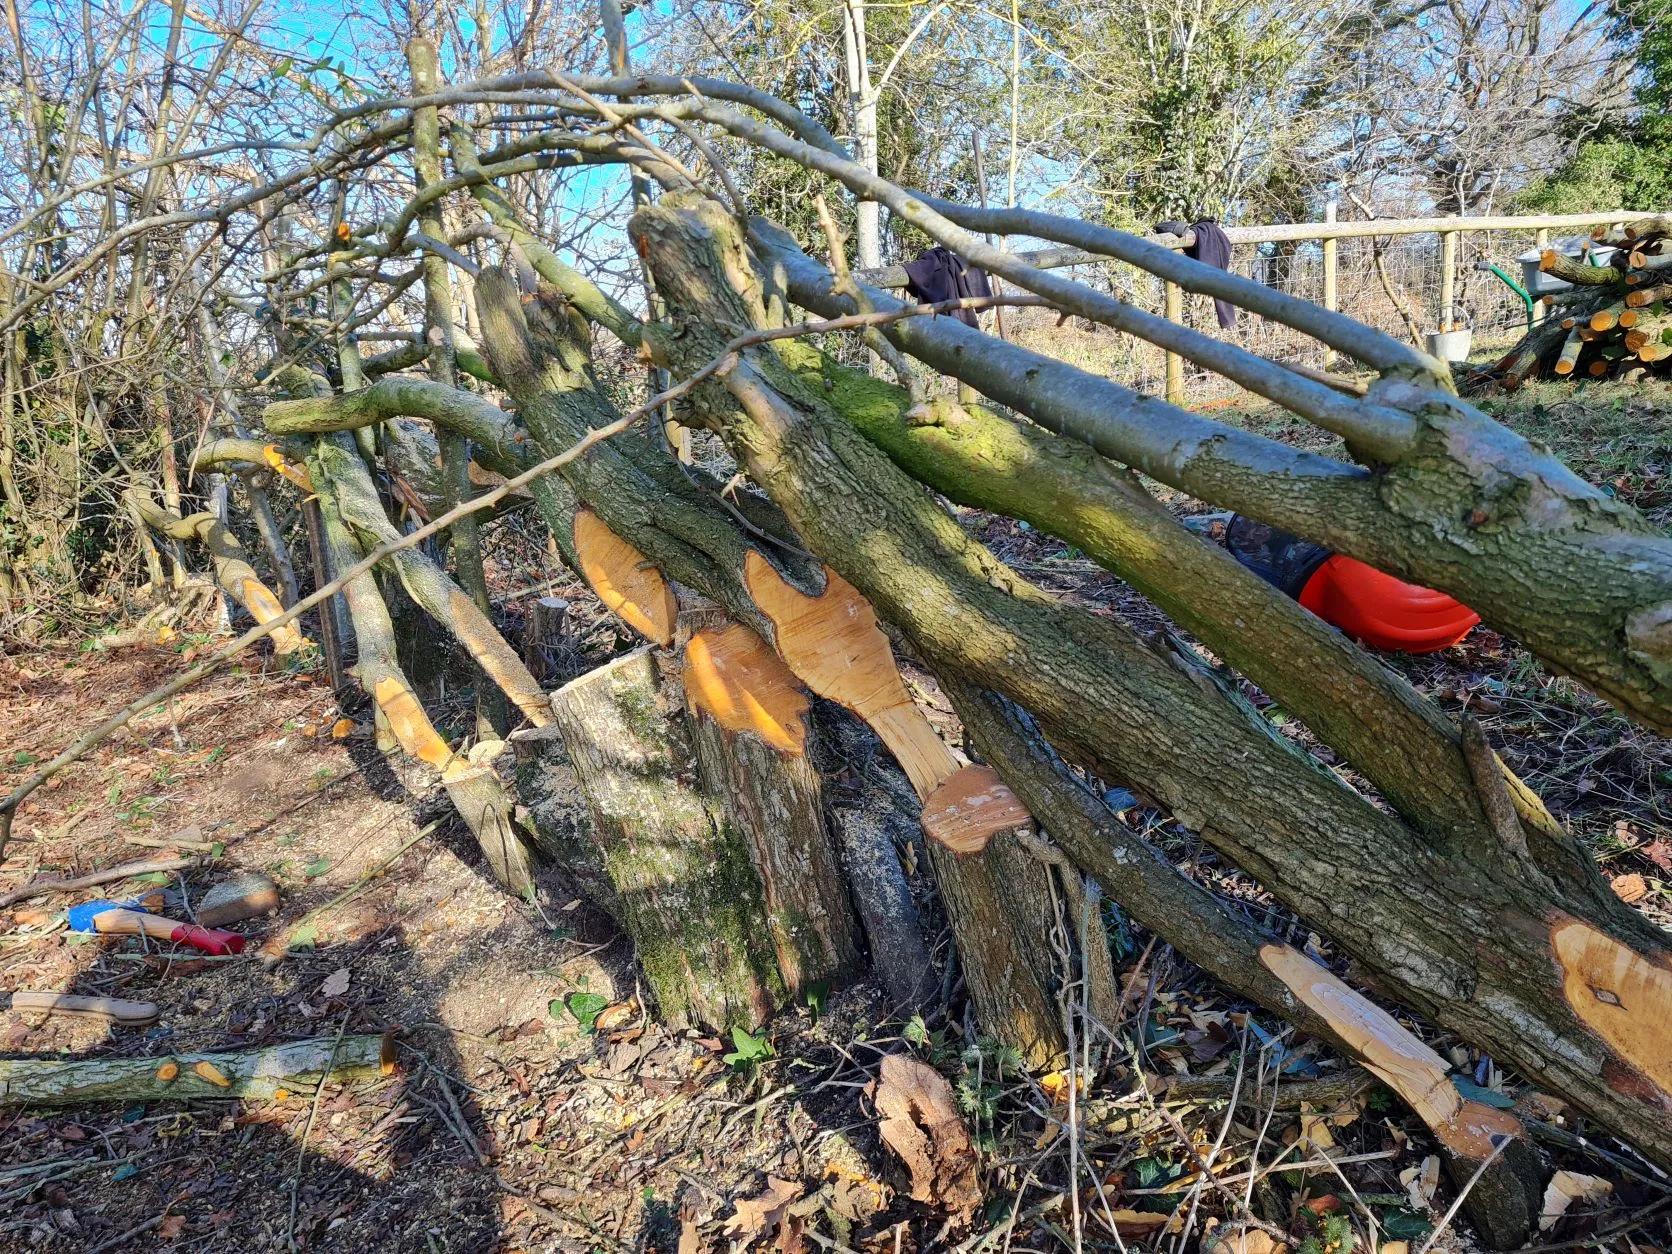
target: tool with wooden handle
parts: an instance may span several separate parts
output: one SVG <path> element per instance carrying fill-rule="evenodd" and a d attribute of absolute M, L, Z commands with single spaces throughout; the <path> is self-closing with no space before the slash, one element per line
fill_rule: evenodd
<path fill-rule="evenodd" d="M 147 1026 L 159 1018 L 159 1009 L 155 1003 L 108 998 L 35 991 L 18 991 L 11 994 L 10 1009 L 21 1012 L 103 1018 L 124 1026 Z"/>
<path fill-rule="evenodd" d="M 119 935 L 143 935 L 153 939 L 183 944 L 207 954 L 219 956 L 241 953 L 247 939 L 237 933 L 172 920 L 130 908 L 122 903 L 106 900 L 83 903 L 68 910 L 66 916 L 71 930 Z"/>

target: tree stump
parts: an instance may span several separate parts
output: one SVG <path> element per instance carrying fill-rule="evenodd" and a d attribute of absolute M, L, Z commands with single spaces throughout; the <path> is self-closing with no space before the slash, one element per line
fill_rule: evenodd
<path fill-rule="evenodd" d="M 732 621 L 691 633 L 682 650 L 682 673 L 693 749 L 701 782 L 726 826 L 745 836 L 761 884 L 780 973 L 791 996 L 859 967 L 858 929 L 824 814 L 820 777 L 806 754 L 808 698 L 773 650 L 750 628 Z"/>
<path fill-rule="evenodd" d="M 593 840 L 619 905 L 620 922 L 632 941 L 662 1019 L 675 1027 L 755 1027 L 771 1016 L 787 997 L 748 840 L 703 793 L 679 687 L 664 680 L 652 648 L 646 646 L 582 676 L 553 694 L 554 715 L 593 819 Z"/>
<path fill-rule="evenodd" d="M 549 684 L 561 674 L 563 669 L 563 655 L 566 651 L 569 602 L 559 596 L 539 597 L 530 607 L 523 641 L 523 659 L 530 672 L 543 684 Z"/>

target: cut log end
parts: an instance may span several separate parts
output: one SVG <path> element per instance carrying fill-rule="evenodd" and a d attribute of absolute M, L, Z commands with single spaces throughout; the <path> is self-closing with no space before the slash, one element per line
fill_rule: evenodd
<path fill-rule="evenodd" d="M 1032 821 L 1032 816 L 991 767 L 972 764 L 962 768 L 944 780 L 925 800 L 922 813 L 922 829 L 930 839 L 954 853 L 962 855 L 982 852 L 995 835 L 1021 827 Z"/>
<path fill-rule="evenodd" d="M 453 759 L 452 750 L 437 732 L 412 689 L 393 676 L 385 676 L 375 682 L 373 696 L 398 744 L 409 755 L 422 761 L 439 770 L 445 770 Z"/>
<path fill-rule="evenodd" d="M 1561 976 L 1563 994 L 1574 1015 L 1600 1037 L 1623 1063 L 1649 1083 L 1662 1110 L 1672 1108 L 1672 1036 L 1666 1029 L 1672 1021 L 1672 968 L 1650 961 L 1609 936 L 1576 919 L 1564 917 L 1553 926 L 1550 936 L 1551 948 Z"/>
<path fill-rule="evenodd" d="M 677 611 L 676 597 L 664 576 L 643 553 L 611 530 L 591 509 L 583 508 L 576 512 L 573 527 L 574 546 L 585 578 L 604 605 L 647 639 L 668 648 L 674 643 Z"/>
<path fill-rule="evenodd" d="M 688 704 L 704 713 L 729 732 L 752 732 L 781 753 L 801 756 L 805 750 L 805 717 L 809 704 L 791 671 L 758 634 L 743 624 L 733 623 L 721 628 L 707 628 L 694 634 L 684 650 L 684 682 Z"/>
<path fill-rule="evenodd" d="M 791 671 L 816 694 L 837 701 L 863 718 L 884 742 L 908 776 L 921 799 L 961 766 L 913 703 L 896 666 L 889 642 L 878 626 L 874 610 L 862 595 L 832 570 L 825 568 L 826 588 L 819 596 L 809 596 L 789 584 L 759 553 L 751 550 L 745 558 L 745 583 L 756 604 L 774 626 L 776 647 Z"/>

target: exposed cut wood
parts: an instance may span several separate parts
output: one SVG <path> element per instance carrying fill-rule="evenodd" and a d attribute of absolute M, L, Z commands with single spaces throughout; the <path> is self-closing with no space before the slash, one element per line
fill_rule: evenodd
<path fill-rule="evenodd" d="M 684 651 L 684 679 L 687 699 L 693 709 L 706 713 L 728 731 L 751 731 L 780 752 L 801 755 L 805 747 L 805 718 L 809 703 L 792 673 L 759 635 L 743 624 L 733 623 L 717 628 L 705 628 L 692 636 Z"/>
<path fill-rule="evenodd" d="M 1329 1022 L 1334 1030 L 1353 1047 L 1361 1062 L 1403 1098 L 1450 1150 L 1466 1158 L 1478 1160 L 1492 1154 L 1495 1137 L 1520 1135 L 1521 1126 L 1512 1114 L 1465 1100 L 1449 1080 L 1445 1060 L 1400 1025 L 1396 1019 L 1299 950 L 1286 945 L 1268 944 L 1261 949 L 1261 960 L 1306 1006 Z"/>
<path fill-rule="evenodd" d="M 798 678 L 819 695 L 837 701 L 864 718 L 894 755 L 921 798 L 926 799 L 964 768 L 928 722 L 906 691 L 887 639 L 879 629 L 872 606 L 853 587 L 827 567 L 825 592 L 811 598 L 788 583 L 759 553 L 751 550 L 745 558 L 745 583 L 760 609 L 776 628 L 778 650 Z M 966 849 L 979 849 L 987 835 L 1019 825 L 1010 814 L 1025 811 L 997 778 L 975 777 L 945 800 L 942 830 Z M 970 812 L 977 796 L 986 796 L 979 818 Z"/>
<path fill-rule="evenodd" d="M 1652 1098 L 1668 1109 L 1672 1106 L 1672 967 L 1653 962 L 1578 919 L 1563 918 L 1551 929 L 1551 947 L 1560 971 L 1564 996 L 1576 1016 L 1606 1041 L 1621 1061 L 1653 1088 Z"/>
<path fill-rule="evenodd" d="M 437 732 L 417 696 L 401 677 L 386 675 L 374 681 L 373 696 L 398 744 L 408 754 L 440 770 L 445 770 L 454 759 L 453 751 Z"/>
<path fill-rule="evenodd" d="M 0 1058 L 0 1105 L 57 1106 L 94 1102 L 205 1098 L 272 1098 L 279 1089 L 308 1096 L 322 1080 L 337 1082 L 373 1079 L 386 1073 L 386 1039 L 375 1034 L 305 1039 L 250 1051 L 140 1058 Z M 211 1067 L 226 1083 L 208 1080 L 200 1067 Z"/>
<path fill-rule="evenodd" d="M 591 509 L 583 507 L 574 514 L 573 541 L 583 575 L 603 604 L 649 640 L 666 647 L 673 645 L 677 605 L 672 589 L 660 571 L 638 549 L 612 531 Z"/>
<path fill-rule="evenodd" d="M 1030 814 L 992 768 L 984 765 L 970 765 L 962 768 L 939 784 L 924 801 L 922 823 L 925 834 L 945 848 L 960 854 L 980 852 L 997 833 L 1016 829 L 1032 821 Z"/>

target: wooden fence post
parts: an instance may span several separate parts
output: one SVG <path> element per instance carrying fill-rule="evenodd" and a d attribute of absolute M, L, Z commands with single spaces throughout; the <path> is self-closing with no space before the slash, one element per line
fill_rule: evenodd
<path fill-rule="evenodd" d="M 1170 351 L 1166 354 L 1165 377 L 1165 399 L 1176 406 L 1184 404 L 1183 359 L 1179 354 Z M 1169 321 L 1180 324 L 1183 320 L 1183 292 L 1181 286 L 1168 281 L 1165 285 L 1165 301 L 1164 314 Z"/>
<path fill-rule="evenodd" d="M 1322 240 L 1323 290 L 1323 306 L 1330 311 L 1338 311 L 1338 241 L 1331 235 Z M 1324 220 L 1327 225 L 1333 225 L 1337 218 L 1337 203 L 1333 200 L 1325 205 Z M 1332 364 L 1334 353 L 1326 349 L 1323 363 L 1326 368 Z"/>
<path fill-rule="evenodd" d="M 1455 315 L 1452 308 L 1455 297 L 1455 271 L 1459 231 L 1452 230 L 1441 233 L 1441 280 L 1437 330 L 1444 331 L 1450 329 L 1448 319 Z"/>
<path fill-rule="evenodd" d="M 1540 227 L 1535 234 L 1535 248 L 1541 254 L 1549 248 L 1550 238 L 1550 230 L 1546 227 Z M 1533 316 L 1534 325 L 1540 324 L 1545 320 L 1546 312 L 1548 308 L 1542 300 L 1535 300 Z"/>

